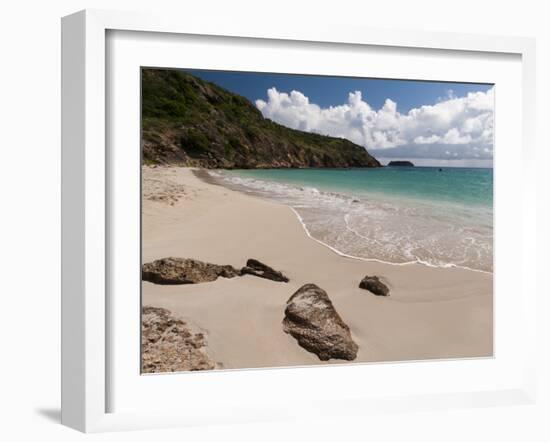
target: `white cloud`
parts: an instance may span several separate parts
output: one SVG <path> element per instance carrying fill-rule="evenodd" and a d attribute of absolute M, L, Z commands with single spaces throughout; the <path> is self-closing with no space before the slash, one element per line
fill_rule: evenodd
<path fill-rule="evenodd" d="M 445 135 L 442 140 L 441 140 L 443 144 L 467 144 L 471 142 L 471 136 L 468 134 L 462 135 L 457 128 L 450 128 Z"/>
<path fill-rule="evenodd" d="M 492 158 L 493 150 L 493 114 L 494 92 L 492 88 L 485 92 L 470 93 L 464 97 L 456 97 L 453 91 L 448 91 L 446 98 L 432 105 L 427 105 L 412 109 L 405 114 L 398 113 L 396 103 L 388 98 L 379 110 L 373 109 L 359 91 L 349 93 L 347 103 L 323 108 L 312 102 L 302 92 L 294 91 L 288 94 L 271 87 L 267 92 L 267 101 L 257 100 L 256 105 L 265 117 L 291 128 L 344 138 L 378 152 L 383 151 L 389 155 L 393 152 L 400 156 L 405 154 L 411 157 L 438 158 Z"/>
<path fill-rule="evenodd" d="M 420 135 L 415 138 L 414 139 L 414 143 L 417 144 L 432 144 L 441 141 L 441 137 L 437 135 L 425 136 Z"/>

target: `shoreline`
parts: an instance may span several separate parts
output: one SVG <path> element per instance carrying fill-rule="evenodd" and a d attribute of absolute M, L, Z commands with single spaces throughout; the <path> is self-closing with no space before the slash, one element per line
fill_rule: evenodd
<path fill-rule="evenodd" d="M 312 235 L 302 217 L 296 209 L 290 205 L 279 201 L 278 203 L 287 207 L 294 213 L 305 232 L 307 236 L 316 242 L 326 247 L 333 252 L 342 257 L 368 262 L 374 262 L 378 263 L 398 266 L 421 265 L 432 268 L 436 268 L 449 269 L 453 268 L 492 275 L 494 275 L 494 271 L 483 270 L 455 264 L 436 265 L 420 260 L 404 262 L 392 262 L 381 259 L 373 258 L 367 258 L 348 254 L 339 250 L 335 247 L 319 239 Z M 208 184 L 216 185 L 231 191 L 239 191 L 230 188 L 219 182 L 209 174 L 208 169 L 194 168 L 190 168 L 193 174 L 199 179 Z M 239 192 L 248 196 L 266 200 L 260 196 Z M 350 231 L 359 236 L 359 234 L 348 227 Z"/>
<path fill-rule="evenodd" d="M 259 259 L 290 277 L 290 283 L 279 283 L 247 275 L 231 279 L 220 278 L 208 283 L 166 286 L 142 282 L 143 304 L 167 309 L 204 331 L 212 358 L 224 369 L 290 367 L 347 363 L 388 362 L 488 357 L 493 355 L 493 321 L 492 274 L 457 268 L 432 267 L 415 262 L 410 264 L 384 263 L 344 255 L 311 236 L 292 207 L 226 188 L 218 184 L 203 181 L 192 168 L 143 166 L 143 263 L 170 256 L 192 258 L 221 265 L 230 264 L 240 269 L 249 258 Z M 295 339 L 283 332 L 281 325 L 287 300 L 301 285 L 312 282 L 325 290 L 339 313 L 350 328 L 353 338 L 359 346 L 357 358 L 351 362 L 338 360 L 322 361 L 296 344 Z M 377 297 L 358 287 L 359 281 L 367 274 L 380 276 L 392 290 L 388 298 Z"/>

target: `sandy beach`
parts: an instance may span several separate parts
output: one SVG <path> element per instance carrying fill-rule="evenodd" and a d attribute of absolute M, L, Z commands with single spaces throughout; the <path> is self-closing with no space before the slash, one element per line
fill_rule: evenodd
<path fill-rule="evenodd" d="M 221 278 L 209 283 L 178 285 L 162 285 L 142 282 L 142 305 L 166 308 L 204 333 L 210 358 L 226 369 L 348 363 L 341 360 L 322 361 L 314 354 L 299 346 L 293 337 L 283 332 L 282 324 L 286 302 L 295 291 L 306 283 L 314 283 L 325 290 L 359 346 L 356 362 L 392 361 L 491 356 L 493 352 L 493 333 L 492 274 L 455 268 L 435 268 L 419 264 L 395 265 L 344 257 L 309 237 L 291 207 L 227 189 L 201 180 L 188 167 L 144 167 L 142 225 L 143 263 L 166 257 L 192 258 L 211 263 L 243 267 L 249 258 L 255 258 L 284 273 L 291 281 L 282 283 L 247 275 L 230 279 Z M 390 297 L 379 297 L 357 287 L 364 275 L 378 275 L 391 291 Z"/>

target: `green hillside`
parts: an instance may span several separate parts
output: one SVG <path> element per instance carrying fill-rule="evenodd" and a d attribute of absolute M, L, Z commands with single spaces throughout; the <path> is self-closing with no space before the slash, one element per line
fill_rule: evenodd
<path fill-rule="evenodd" d="M 266 168 L 309 167 L 379 167 L 380 163 L 363 148 L 347 140 L 289 129 L 263 117 L 259 110 L 245 98 L 182 71 L 162 69 L 142 69 L 142 152 L 144 164 L 177 164 L 210 168 Z"/>

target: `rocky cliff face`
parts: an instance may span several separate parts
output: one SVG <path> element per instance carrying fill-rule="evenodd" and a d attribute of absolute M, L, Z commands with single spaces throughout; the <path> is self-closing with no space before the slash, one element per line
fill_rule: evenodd
<path fill-rule="evenodd" d="M 380 167 L 380 163 L 363 148 L 347 140 L 289 129 L 267 119 L 245 98 L 182 71 L 161 69 L 142 69 L 142 152 L 143 162 L 151 164 L 176 164 L 212 168 L 268 168 L 341 167 Z"/>

